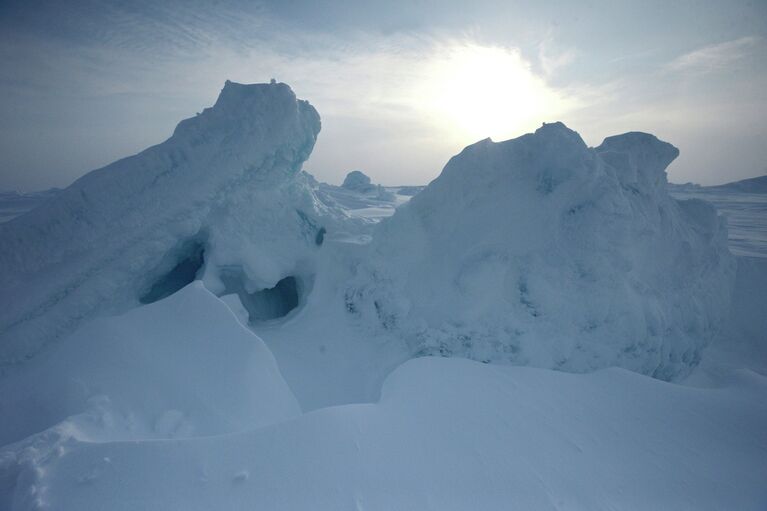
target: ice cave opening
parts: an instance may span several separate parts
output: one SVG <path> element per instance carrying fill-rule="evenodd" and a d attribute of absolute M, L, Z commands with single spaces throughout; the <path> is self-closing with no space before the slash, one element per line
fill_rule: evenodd
<path fill-rule="evenodd" d="M 299 295 L 297 279 L 293 276 L 288 276 L 278 281 L 273 288 L 264 289 L 251 293 L 245 293 L 239 297 L 249 314 L 249 318 L 251 322 L 262 321 L 280 318 L 285 316 L 299 306 Z"/>
<path fill-rule="evenodd" d="M 286 316 L 300 305 L 303 282 L 301 278 L 291 275 L 285 277 L 280 280 L 271 288 L 265 288 L 250 292 L 246 287 L 243 271 L 229 271 L 222 272 L 221 278 L 226 290 L 223 294 L 237 294 L 242 305 L 248 314 L 248 322 L 255 323 L 278 319 Z"/>
<path fill-rule="evenodd" d="M 205 246 L 203 242 L 198 240 L 190 240 L 182 244 L 179 249 L 174 251 L 165 259 L 171 261 L 160 265 L 161 269 L 171 266 L 169 271 L 162 273 L 160 277 L 154 280 L 153 285 L 139 297 L 140 304 L 148 304 L 158 301 L 171 295 L 197 279 L 198 275 L 204 264 L 204 258 Z"/>

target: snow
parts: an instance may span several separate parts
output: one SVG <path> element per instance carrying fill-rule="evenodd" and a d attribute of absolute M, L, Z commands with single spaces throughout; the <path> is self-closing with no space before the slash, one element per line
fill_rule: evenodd
<path fill-rule="evenodd" d="M 592 149 L 562 123 L 547 124 L 534 133 L 505 142 L 479 141 L 454 157 L 428 187 L 382 187 L 355 175 L 366 189 L 321 183 L 301 169 L 320 130 L 319 114 L 284 84 L 241 85 L 227 82 L 215 106 L 180 124 L 169 141 L 87 175 L 37 207 L 0 227 L 0 510 L 223 509 L 764 509 L 767 504 L 767 254 L 755 240 L 764 235 L 753 195 L 739 194 L 716 206 L 752 211 L 735 230 L 758 257 L 734 257 L 728 249 L 726 218 L 699 197 L 669 195 L 664 168 L 679 154 L 675 147 L 643 132 L 619 135 Z"/>
<path fill-rule="evenodd" d="M 196 281 L 165 300 L 132 310 L 124 315 L 94 320 L 26 364 L 23 370 L 15 368 L 0 382 L 0 415 L 5 418 L 0 425 L 0 445 L 8 444 L 55 426 L 62 421 L 75 424 L 85 438 L 110 439 L 205 435 L 237 431 L 291 418 L 300 414 L 299 406 L 281 376 L 272 354 L 260 339 L 236 321 L 230 309 Z"/>
<path fill-rule="evenodd" d="M 514 509 L 759 509 L 767 500 L 763 477 L 767 472 L 767 404 L 758 398 L 767 391 L 767 379 L 745 371 L 729 388 L 707 391 L 665 383 L 615 368 L 583 376 L 521 367 L 495 367 L 458 359 L 421 358 L 401 366 L 387 379 L 380 403 L 327 408 L 278 425 L 232 435 L 173 441 L 91 443 L 77 440 L 67 444 L 63 452 L 25 474 L 48 509 L 96 509 L 108 501 L 112 510 L 235 509 L 411 509 L 415 510 Z"/>
<path fill-rule="evenodd" d="M 22 485 L 13 490 L 16 481 L 23 481 L 28 470 L 38 473 L 40 464 L 68 450 L 71 444 L 206 436 L 247 430 L 297 417 L 300 413 L 299 405 L 282 377 L 271 353 L 261 340 L 238 322 L 225 304 L 196 282 L 162 301 L 135 309 L 122 316 L 94 320 L 20 368 L 15 366 L 0 382 L 0 445 L 5 445 L 0 450 L 0 509 L 24 509 L 27 504 L 35 508 L 37 499 L 27 502 L 22 491 L 33 488 Z M 81 481 L 91 481 L 95 476 L 79 475 Z"/>
<path fill-rule="evenodd" d="M 714 387 L 727 385 L 732 376 L 745 368 L 767 377 L 767 257 L 737 257 L 738 267 L 734 293 L 728 317 L 720 333 L 709 348 L 704 352 L 701 363 L 685 381 L 686 384 L 710 387 Z"/>
<path fill-rule="evenodd" d="M 293 316 L 280 323 L 262 323 L 251 327 L 266 343 L 278 361 L 281 371 L 304 411 L 340 404 L 378 401 L 382 382 L 389 373 L 411 356 L 407 347 L 398 337 L 377 331 L 354 314 L 350 314 L 343 299 L 345 284 L 353 278 L 359 260 L 366 252 L 366 245 L 348 241 L 330 239 L 323 247 L 316 263 L 316 275 L 312 291 L 303 307 Z"/>

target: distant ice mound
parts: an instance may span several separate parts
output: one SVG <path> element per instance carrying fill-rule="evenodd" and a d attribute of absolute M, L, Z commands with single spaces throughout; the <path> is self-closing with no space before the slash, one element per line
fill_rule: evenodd
<path fill-rule="evenodd" d="M 380 200 L 395 201 L 394 194 L 379 184 L 373 184 L 369 176 L 358 170 L 355 170 L 348 173 L 343 182 L 341 188 L 350 191 L 366 195 L 368 197 L 374 197 Z"/>
<path fill-rule="evenodd" d="M 375 185 L 371 184 L 371 178 L 359 170 L 355 170 L 348 173 L 342 184 L 343 188 L 360 192 L 366 192 L 376 189 Z"/>
<path fill-rule="evenodd" d="M 303 162 L 308 158 L 320 129 L 320 116 L 308 102 L 297 100 L 289 86 L 280 83 L 248 85 L 227 82 L 214 106 L 180 123 L 167 141 L 86 175 L 45 203 L 0 227 L 0 298 L 0 365 L 31 356 L 48 340 L 71 330 L 93 314 L 121 312 L 137 304 L 158 301 L 199 277 L 217 294 L 238 294 L 254 319 L 270 319 L 288 312 L 301 301 L 304 290 L 311 283 L 312 256 L 323 242 L 325 228 L 321 223 L 327 208 L 317 201 L 300 170 Z"/>
<path fill-rule="evenodd" d="M 382 222 L 374 236 L 371 259 L 346 292 L 346 308 L 352 315 L 367 316 L 382 329 L 403 331 L 413 355 L 463 356 L 477 360 L 539 366 L 579 372 L 615 365 L 665 379 L 675 379 L 697 364 L 700 351 L 716 332 L 729 304 L 735 266 L 727 247 L 726 226 L 709 204 L 696 200 L 678 201 L 668 196 L 665 170 L 679 150 L 649 134 L 631 133 L 607 138 L 599 148 L 588 148 L 577 133 L 556 122 L 516 139 L 498 143 L 486 139 L 468 147 L 448 162 L 441 175 L 386 221 Z"/>

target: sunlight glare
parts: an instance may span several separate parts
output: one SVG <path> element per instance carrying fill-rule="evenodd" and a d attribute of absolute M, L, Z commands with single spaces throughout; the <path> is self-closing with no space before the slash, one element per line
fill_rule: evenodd
<path fill-rule="evenodd" d="M 449 46 L 435 56 L 429 64 L 426 80 L 420 93 L 431 114 L 440 121 L 448 124 L 457 137 L 473 141 L 489 137 L 495 140 L 504 140 L 535 129 L 545 122 L 557 120 L 572 106 L 567 98 L 547 85 L 545 81 L 533 72 L 529 63 L 523 59 L 518 50 L 498 47 L 487 47 L 470 43 Z"/>

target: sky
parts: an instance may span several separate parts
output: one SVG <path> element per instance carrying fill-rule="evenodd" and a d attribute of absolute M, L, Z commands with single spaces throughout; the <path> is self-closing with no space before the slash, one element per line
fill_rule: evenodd
<path fill-rule="evenodd" d="M 424 184 L 437 176 L 450 157 L 469 144 L 488 137 L 499 142 L 534 130 L 544 122 L 562 120 L 594 147 L 608 136 L 634 130 L 652 133 L 680 148 L 680 157 L 668 168 L 670 181 L 716 184 L 767 174 L 767 0 L 693 1 L 464 1 L 391 0 L 386 2 L 282 0 L 278 2 L 214 1 L 0 0 L 0 189 L 28 191 L 66 186 L 82 174 L 166 140 L 180 121 L 213 104 L 226 79 L 250 84 L 275 79 L 289 84 L 300 98 L 309 100 L 322 116 L 322 130 L 306 169 L 325 182 L 340 183 L 347 172 L 360 169 L 377 182 L 390 185 Z"/>

